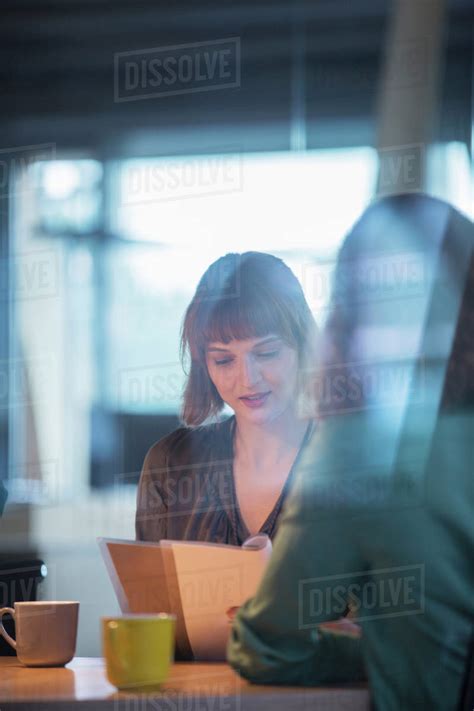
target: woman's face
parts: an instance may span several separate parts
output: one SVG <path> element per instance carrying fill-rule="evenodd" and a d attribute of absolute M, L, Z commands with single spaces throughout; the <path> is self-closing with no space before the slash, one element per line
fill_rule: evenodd
<path fill-rule="evenodd" d="M 213 342 L 208 345 L 206 361 L 209 375 L 222 399 L 233 409 L 237 417 L 259 424 L 269 423 L 290 408 L 295 408 L 298 376 L 298 355 L 296 349 L 289 346 L 277 335 L 272 334 L 265 337 L 240 340 L 233 340 L 228 343 Z"/>

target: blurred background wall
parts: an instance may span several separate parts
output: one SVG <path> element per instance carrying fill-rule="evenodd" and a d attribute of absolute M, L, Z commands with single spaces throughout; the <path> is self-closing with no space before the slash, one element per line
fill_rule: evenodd
<path fill-rule="evenodd" d="M 0 474 L 9 496 L 0 525 L 0 559 L 40 555 L 50 571 L 41 596 L 82 601 L 78 655 L 100 655 L 98 617 L 117 611 L 116 600 L 97 549 L 96 536 L 133 537 L 136 482 L 147 447 L 177 425 L 183 375 L 178 356 L 179 322 L 205 266 L 223 253 L 254 248 L 284 257 L 298 276 L 319 324 L 324 324 L 335 256 L 346 231 L 376 194 L 425 190 L 448 200 L 473 218 L 473 7 L 470 0 L 267 2 L 150 2 L 77 0 L 4 0 L 0 13 Z"/>

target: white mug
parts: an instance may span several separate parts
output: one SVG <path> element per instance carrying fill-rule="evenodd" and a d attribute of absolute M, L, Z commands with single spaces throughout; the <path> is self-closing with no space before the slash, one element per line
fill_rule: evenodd
<path fill-rule="evenodd" d="M 0 633 L 11 646 L 16 650 L 19 661 L 27 666 L 63 666 L 73 658 L 76 645 L 79 603 L 67 601 L 38 601 L 36 602 L 14 602 L 14 609 L 7 607 L 0 609 Z M 11 614 L 15 622 L 15 640 L 6 631 L 2 623 L 2 616 L 7 613 Z"/>

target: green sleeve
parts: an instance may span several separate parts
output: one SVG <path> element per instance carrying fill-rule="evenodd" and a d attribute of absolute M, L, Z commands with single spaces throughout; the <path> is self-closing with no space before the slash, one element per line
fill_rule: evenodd
<path fill-rule="evenodd" d="M 316 625 L 341 616 L 344 611 L 332 610 L 323 604 L 311 611 L 311 592 L 318 592 L 318 580 L 314 578 L 314 571 L 318 570 L 318 579 L 356 570 L 355 562 L 345 551 L 344 532 L 330 521 L 326 520 L 308 530 L 308 525 L 285 521 L 280 528 L 269 567 L 257 595 L 243 606 L 237 614 L 228 648 L 228 662 L 244 677 L 256 683 L 289 684 L 312 684 L 362 680 L 366 678 L 361 648 L 361 640 L 342 634 L 319 630 Z M 350 581 L 344 576 L 345 585 Z"/>

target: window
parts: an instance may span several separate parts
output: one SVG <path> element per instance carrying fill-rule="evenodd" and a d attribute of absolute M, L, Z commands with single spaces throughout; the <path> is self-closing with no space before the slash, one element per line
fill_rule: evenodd
<path fill-rule="evenodd" d="M 14 423 L 13 474 L 17 494 L 28 496 L 34 479 L 39 498 L 56 499 L 88 492 L 91 469 L 107 466 L 109 474 L 96 476 L 104 481 L 140 466 L 144 448 L 152 444 L 156 418 L 177 414 L 184 377 L 178 357 L 179 324 L 200 276 L 211 261 L 230 251 L 261 250 L 282 257 L 299 277 L 318 322 L 323 321 L 330 293 L 330 278 L 336 253 L 345 234 L 370 200 L 375 186 L 376 154 L 371 148 L 320 151 L 207 155 L 175 158 L 115 161 L 103 164 L 93 160 L 58 160 L 32 165 L 29 191 L 19 194 L 15 222 L 15 250 L 20 264 L 46 260 L 46 289 L 40 284 L 15 300 L 15 353 L 29 394 L 12 410 Z M 127 446 L 138 449 L 133 461 L 123 452 L 124 432 L 146 432 L 147 442 L 139 443 L 134 434 Z M 322 270 L 325 279 L 314 280 L 314 270 Z"/>
<path fill-rule="evenodd" d="M 211 155 L 115 161 L 104 164 L 94 160 L 58 160 L 34 164 L 22 179 L 29 189 L 17 191 L 11 277 L 13 292 L 13 348 L 10 355 L 10 382 L 10 439 L 12 444 L 10 498 L 59 499 L 88 491 L 91 462 L 108 462 L 113 476 L 134 466 L 113 458 L 122 431 L 146 433 L 135 461 L 139 462 L 146 447 L 152 443 L 156 417 L 168 417 L 178 412 L 184 377 L 178 357 L 179 328 L 184 311 L 203 271 L 215 259 L 230 251 L 261 250 L 282 257 L 298 276 L 319 324 L 325 320 L 336 254 L 344 236 L 371 199 L 376 180 L 376 153 L 369 148 L 318 151 Z M 445 198 L 472 215 L 470 160 L 465 145 L 453 143 L 435 147 L 429 155 L 430 192 Z M 123 424 L 125 417 L 135 418 L 133 428 Z M 131 446 L 138 448 L 138 435 L 133 434 Z"/>

